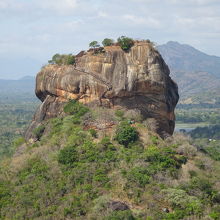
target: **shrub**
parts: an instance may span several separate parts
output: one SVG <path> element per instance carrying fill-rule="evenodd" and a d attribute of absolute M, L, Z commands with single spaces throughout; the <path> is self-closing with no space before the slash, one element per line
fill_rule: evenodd
<path fill-rule="evenodd" d="M 209 180 L 204 178 L 195 177 L 193 178 L 192 178 L 189 189 L 191 188 L 192 189 L 198 190 L 198 189 L 205 193 L 209 196 L 213 196 L 214 192 L 213 188 L 212 190 L 212 185 L 210 181 Z"/>
<path fill-rule="evenodd" d="M 142 154 L 142 158 L 147 162 L 149 162 L 149 166 L 147 167 L 149 175 L 153 175 L 159 172 L 164 171 L 168 171 L 171 176 L 176 177 L 177 177 L 177 172 L 181 165 L 182 164 L 186 162 L 186 158 L 184 156 L 178 155 L 176 153 L 172 147 L 162 147 L 160 148 L 153 145 L 154 146 L 148 146 L 144 151 Z"/>
<path fill-rule="evenodd" d="M 184 213 L 182 213 L 184 217 L 185 216 L 194 214 L 198 215 L 202 213 L 202 205 L 200 201 L 195 196 L 191 196 L 187 194 L 184 190 L 178 189 L 168 188 L 170 189 L 166 189 L 162 190 L 162 193 L 167 201 L 168 201 L 174 210 L 184 209 Z"/>
<path fill-rule="evenodd" d="M 92 41 L 91 43 L 90 41 L 89 47 L 94 48 L 94 49 L 100 47 L 99 43 L 97 42 L 99 41 Z"/>
<path fill-rule="evenodd" d="M 87 209 L 86 211 L 87 202 L 84 194 L 76 196 L 73 196 L 73 200 L 69 206 L 70 207 L 65 207 L 64 210 L 64 216 L 67 217 L 69 218 L 67 219 L 77 219 L 77 217 L 81 217 L 86 215 Z"/>
<path fill-rule="evenodd" d="M 105 220 L 135 220 L 134 216 L 133 216 L 131 211 L 130 210 L 126 210 L 124 211 L 115 211 L 110 214 L 110 215 L 105 218 Z"/>
<path fill-rule="evenodd" d="M 67 65 L 74 65 L 75 63 L 75 56 L 74 56 L 70 54 L 71 55 L 66 55 L 64 64 Z"/>
<path fill-rule="evenodd" d="M 215 160 L 220 161 L 220 150 L 219 146 L 220 144 L 220 140 L 209 141 L 206 139 L 200 139 L 198 140 L 197 138 L 196 142 L 196 146 L 197 145 L 199 150 L 203 151 L 203 152 L 208 154 L 211 158 Z"/>
<path fill-rule="evenodd" d="M 36 157 L 36 158 L 31 159 L 28 161 L 28 165 L 27 169 L 31 172 L 30 173 L 37 175 L 42 175 L 46 174 L 49 168 L 48 167 L 45 161 L 41 159 Z"/>
<path fill-rule="evenodd" d="M 102 42 L 102 43 L 104 47 L 107 46 L 111 46 L 114 42 L 114 40 L 113 39 L 105 38 Z"/>
<path fill-rule="evenodd" d="M 155 132 L 159 129 L 159 125 L 156 119 L 154 118 L 147 118 L 143 123 L 149 130 Z"/>
<path fill-rule="evenodd" d="M 220 206 L 215 206 L 217 207 L 214 207 L 212 211 L 209 215 L 212 219 L 217 220 L 219 220 L 220 218 Z"/>
<path fill-rule="evenodd" d="M 159 140 L 157 136 L 151 136 L 151 140 L 153 144 L 157 144 Z"/>
<path fill-rule="evenodd" d="M 213 191 L 212 195 L 213 193 L 212 197 L 212 201 L 217 202 L 215 203 L 220 203 L 220 192 L 214 191 Z"/>
<path fill-rule="evenodd" d="M 198 159 L 195 161 L 195 165 L 200 169 L 205 170 L 205 165 L 203 161 Z"/>
<path fill-rule="evenodd" d="M 206 153 L 208 153 L 210 157 L 214 159 L 215 160 L 220 161 L 220 150 L 219 145 L 215 145 L 217 146 L 208 146 L 204 149 Z"/>
<path fill-rule="evenodd" d="M 93 216 L 95 216 L 90 219 L 100 219 L 101 216 L 103 219 L 103 215 L 104 215 L 108 214 L 110 210 L 108 210 L 109 204 L 110 200 L 111 202 L 111 197 L 108 196 L 110 195 L 105 195 L 107 194 L 100 196 L 93 201 L 94 205 L 93 210 Z"/>
<path fill-rule="evenodd" d="M 183 155 L 187 157 L 193 157 L 195 156 L 197 151 L 195 147 L 187 143 L 185 144 L 183 144 L 178 147 L 177 150 L 178 153 Z"/>
<path fill-rule="evenodd" d="M 131 50 L 130 49 L 134 44 L 134 40 L 130 38 L 123 36 L 122 36 L 118 38 L 117 41 L 121 48 L 125 51 Z"/>
<path fill-rule="evenodd" d="M 143 155 L 146 161 L 150 162 L 155 165 L 157 165 L 157 168 L 163 169 L 166 168 L 179 168 L 180 165 L 179 164 L 175 157 L 175 153 L 171 148 L 167 147 L 165 147 L 162 149 L 159 148 L 154 146 L 149 146 L 145 151 Z"/>
<path fill-rule="evenodd" d="M 70 167 L 72 167 L 77 160 L 78 162 L 78 157 L 77 153 L 75 149 L 75 146 L 66 146 L 65 148 L 61 149 L 58 155 L 58 162 L 64 165 L 66 165 Z"/>
<path fill-rule="evenodd" d="M 71 54 L 65 54 L 59 55 L 61 54 L 55 54 L 52 58 L 52 59 L 47 62 L 50 64 L 65 65 L 71 65 L 75 64 L 75 56 Z"/>
<path fill-rule="evenodd" d="M 110 138 L 108 136 L 104 136 L 106 137 L 103 137 L 100 143 L 102 145 L 105 147 L 109 147 L 107 146 L 112 145 Z"/>
<path fill-rule="evenodd" d="M 91 137 L 97 138 L 97 131 L 94 129 L 89 129 L 89 133 L 93 136 Z"/>
<path fill-rule="evenodd" d="M 116 110 L 115 112 L 115 116 L 120 117 L 118 118 L 123 118 L 124 114 L 124 111 L 120 110 Z"/>
<path fill-rule="evenodd" d="M 11 194 L 11 189 L 9 187 L 9 183 L 1 180 L 0 185 L 0 220 L 2 216 L 1 215 L 1 209 L 9 204 L 10 204 L 10 199 L 12 195 Z"/>
<path fill-rule="evenodd" d="M 129 182 L 134 182 L 138 184 L 139 186 L 143 187 L 150 182 L 150 178 L 148 169 L 143 167 L 136 167 L 132 169 L 126 174 L 126 176 Z"/>
<path fill-rule="evenodd" d="M 112 143 L 109 137 L 107 136 L 103 137 L 103 138 L 100 142 L 100 143 L 102 147 L 102 149 L 106 151 L 106 150 L 115 151 L 116 149 L 114 145 Z"/>
<path fill-rule="evenodd" d="M 42 179 L 48 179 L 48 171 L 49 167 L 47 165 L 45 161 L 40 158 L 36 157 L 29 159 L 26 164 L 26 165 L 18 174 L 19 179 L 22 181 L 29 178 L 34 176 L 35 178 Z"/>
<path fill-rule="evenodd" d="M 104 168 L 101 168 L 97 169 L 93 177 L 93 179 L 94 181 L 100 183 L 98 184 L 104 185 L 109 182 L 110 179 L 108 178 L 107 174 L 107 170 Z"/>
<path fill-rule="evenodd" d="M 39 125 L 38 127 L 33 130 L 33 132 L 37 139 L 40 140 L 40 138 L 41 138 L 43 134 L 45 129 L 45 125 Z"/>
<path fill-rule="evenodd" d="M 127 110 L 124 115 L 124 117 L 130 120 L 130 121 L 139 122 L 141 123 L 143 120 L 143 116 L 142 116 L 140 111 L 137 109 L 133 109 L 135 110 Z"/>
<path fill-rule="evenodd" d="M 80 157 L 80 161 L 83 162 L 95 162 L 95 161 L 97 162 L 100 158 L 100 157 L 96 144 L 88 140 L 87 142 L 86 140 L 84 144 L 80 146 L 80 151 L 83 152 L 83 153 L 79 155 Z"/>
<path fill-rule="evenodd" d="M 13 141 L 13 145 L 16 147 L 20 146 L 21 144 L 25 143 L 25 141 L 24 137 L 19 137 L 17 138 Z"/>
<path fill-rule="evenodd" d="M 191 178 L 198 176 L 197 175 L 196 171 L 192 170 L 189 170 L 188 172 Z"/>
<path fill-rule="evenodd" d="M 77 116 L 75 117 L 80 117 L 86 114 L 89 110 L 89 109 L 82 104 L 75 100 L 70 100 L 64 107 L 64 112 L 70 114 Z"/>
<path fill-rule="evenodd" d="M 120 124 L 117 130 L 116 139 L 119 143 L 120 144 L 121 144 L 127 147 L 129 143 L 131 143 L 135 142 L 138 138 L 138 133 L 136 129 L 137 128 L 131 127 L 128 123 L 124 123 L 124 122 Z"/>

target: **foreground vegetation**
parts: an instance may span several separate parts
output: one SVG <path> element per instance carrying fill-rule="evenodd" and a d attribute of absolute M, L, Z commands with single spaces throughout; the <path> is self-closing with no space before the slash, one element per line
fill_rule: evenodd
<path fill-rule="evenodd" d="M 32 144 L 23 145 L 17 149 L 16 154 L 10 159 L 2 161 L 0 172 L 0 219 L 110 219 L 149 219 L 156 219 L 173 220 L 186 218 L 195 219 L 203 218 L 210 219 L 220 219 L 220 198 L 218 181 L 220 177 L 219 162 L 211 159 L 209 155 L 192 146 L 189 139 L 181 135 L 163 140 L 151 132 L 145 127 L 145 123 L 138 123 L 132 124 L 120 110 L 115 113 L 108 112 L 107 116 L 111 115 L 117 123 L 108 131 L 84 127 L 91 116 L 95 121 L 101 114 L 97 114 L 98 109 L 90 109 L 76 102 L 70 102 L 63 108 L 67 115 L 65 117 L 55 118 L 46 122 L 35 132 L 38 137 L 38 141 Z"/>

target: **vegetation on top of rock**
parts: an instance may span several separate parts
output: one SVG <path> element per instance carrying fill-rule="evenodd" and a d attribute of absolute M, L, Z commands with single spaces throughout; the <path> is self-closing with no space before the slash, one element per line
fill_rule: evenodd
<path fill-rule="evenodd" d="M 117 42 L 121 48 L 125 51 L 129 51 L 130 49 L 134 44 L 134 40 L 131 38 L 124 36 L 122 36 L 117 39 Z M 113 39 L 105 38 L 102 42 L 102 43 L 104 47 L 106 46 L 110 46 L 114 44 L 114 40 Z M 89 47 L 95 49 L 101 46 L 99 45 L 98 41 L 92 41 L 91 43 L 90 41 Z"/>
<path fill-rule="evenodd" d="M 121 48 L 125 51 L 129 51 L 130 49 L 134 44 L 134 40 L 131 38 L 124 36 L 122 36 L 118 38 L 117 41 Z"/>
<path fill-rule="evenodd" d="M 102 43 L 104 47 L 106 46 L 110 46 L 114 44 L 114 40 L 113 39 L 105 38 L 102 42 Z"/>
<path fill-rule="evenodd" d="M 93 41 L 89 43 L 89 47 L 90 47 L 94 49 L 100 47 L 99 43 L 97 42 L 99 41 Z"/>
<path fill-rule="evenodd" d="M 66 65 L 74 65 L 75 63 L 75 56 L 71 54 L 62 54 L 62 55 L 57 53 L 57 54 L 54 55 L 51 60 L 48 61 L 49 64 Z"/>

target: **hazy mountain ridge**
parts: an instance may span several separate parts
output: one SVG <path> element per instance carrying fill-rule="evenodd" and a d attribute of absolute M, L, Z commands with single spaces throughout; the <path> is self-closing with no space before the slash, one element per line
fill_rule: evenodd
<path fill-rule="evenodd" d="M 177 42 L 169 41 L 167 44 L 161 45 L 157 47 L 160 52 L 162 55 L 166 63 L 168 64 L 172 71 L 191 71 L 189 72 L 199 71 L 208 72 L 217 77 L 220 78 L 220 57 L 208 55 L 200 51 L 189 45 L 185 44 L 181 44 Z"/>
<path fill-rule="evenodd" d="M 195 103 L 203 102 L 208 103 L 214 103 L 219 102 L 220 92 L 219 93 L 220 81 L 220 57 L 208 55 L 196 49 L 189 45 L 183 44 L 176 42 L 171 41 L 166 44 L 158 46 L 157 48 L 170 68 L 172 76 L 177 83 L 179 88 L 180 96 L 180 102 Z"/>
<path fill-rule="evenodd" d="M 28 92 L 32 93 L 34 92 L 35 82 L 35 77 L 29 76 L 25 76 L 20 79 L 16 80 L 4 79 L 0 79 L 0 92 L 3 93 L 15 93 L 19 91 L 22 92 Z"/>
<path fill-rule="evenodd" d="M 35 95 L 35 77 L 29 76 L 25 76 L 18 80 L 0 79 L 0 91 L 1 95 L 0 99 L 0 103 L 4 104 L 8 103 L 12 103 L 29 102 L 29 101 L 33 102 L 38 101 Z"/>

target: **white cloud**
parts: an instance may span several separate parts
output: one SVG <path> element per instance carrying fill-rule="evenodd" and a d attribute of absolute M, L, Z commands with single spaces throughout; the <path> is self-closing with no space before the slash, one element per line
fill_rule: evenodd
<path fill-rule="evenodd" d="M 152 17 L 141 17 L 133 15 L 125 14 L 127 15 L 123 15 L 122 18 L 128 22 L 131 22 L 136 25 L 144 25 L 151 28 L 158 28 L 160 26 L 160 22 L 154 18 Z"/>
<path fill-rule="evenodd" d="M 21 2 L 20 2 L 13 0 L 0 0 L 0 10 L 4 11 L 11 10 L 20 10 L 24 8 L 24 4 Z"/>
<path fill-rule="evenodd" d="M 5 1 L 0 1 L 0 9 L 6 9 L 8 7 L 8 3 Z"/>
<path fill-rule="evenodd" d="M 212 4 L 219 3 L 219 0 L 183 0 L 185 1 L 179 0 L 166 0 L 167 3 L 170 3 L 178 5 L 208 5 Z"/>
<path fill-rule="evenodd" d="M 51 11 L 53 11 L 53 10 L 59 13 L 63 13 L 70 12 L 76 8 L 77 8 L 78 4 L 77 0 L 46 0 L 39 0 L 38 3 L 41 8 Z"/>
<path fill-rule="evenodd" d="M 99 11 L 101 12 L 98 12 L 98 17 L 103 17 L 103 18 L 108 16 L 109 15 L 105 12 L 103 11 Z"/>

